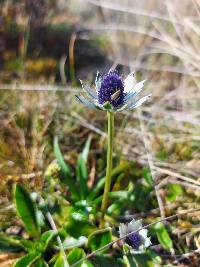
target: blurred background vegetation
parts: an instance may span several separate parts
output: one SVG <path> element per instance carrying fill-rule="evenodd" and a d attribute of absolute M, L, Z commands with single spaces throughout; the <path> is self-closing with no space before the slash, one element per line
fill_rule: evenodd
<path fill-rule="evenodd" d="M 138 184 L 137 203 L 127 210 L 127 215 L 135 214 L 149 222 L 155 218 L 168 216 L 183 210 L 200 207 L 200 199 L 200 138 L 199 134 L 200 126 L 200 57 L 199 53 L 200 41 L 200 5 L 198 0 L 168 1 L 146 0 L 104 1 L 92 0 L 88 1 L 74 0 L 30 0 L 22 1 L 0 0 L 0 176 L 0 226 L 3 231 L 12 232 L 14 227 L 22 227 L 16 219 L 14 207 L 12 203 L 12 187 L 15 182 L 23 183 L 31 190 L 42 191 L 45 185 L 44 172 L 53 159 L 53 138 L 57 134 L 66 161 L 75 166 L 76 159 L 89 135 L 92 133 L 92 144 L 89 158 L 90 184 L 96 183 L 97 173 L 105 171 L 106 130 L 105 114 L 86 109 L 74 100 L 74 93 L 80 90 L 79 79 L 93 81 L 97 70 L 104 73 L 111 67 L 117 67 L 125 76 L 131 70 L 136 70 L 138 79 L 143 78 L 147 79 L 145 93 L 152 93 L 152 100 L 135 112 L 124 112 L 116 116 L 115 153 L 115 162 L 128 162 L 132 165 L 127 178 Z M 180 266 L 199 266 L 198 254 L 189 252 L 200 249 L 199 216 L 189 214 L 173 222 L 170 234 L 175 246 L 190 255 L 180 259 Z M 147 193 L 145 186 L 150 182 L 153 189 Z M 7 256 L 3 254 L 0 263 L 5 261 Z"/>

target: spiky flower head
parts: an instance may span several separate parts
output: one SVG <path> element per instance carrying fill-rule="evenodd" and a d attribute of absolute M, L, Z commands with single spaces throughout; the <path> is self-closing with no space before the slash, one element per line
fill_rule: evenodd
<path fill-rule="evenodd" d="M 113 107 L 117 107 L 122 105 L 124 100 L 125 93 L 124 92 L 124 85 L 119 73 L 115 70 L 109 72 L 102 77 L 101 85 L 98 91 L 98 102 L 103 105 L 104 103 L 109 102 Z"/>
<path fill-rule="evenodd" d="M 133 252 L 143 250 L 151 245 L 151 242 L 149 237 L 147 237 L 147 229 L 142 229 L 142 220 L 134 220 L 134 219 L 130 222 L 125 224 L 123 223 L 120 224 L 119 228 L 119 232 L 120 238 L 122 238 L 128 234 L 130 234 L 129 236 L 125 238 L 125 243 L 128 244 Z"/>
<path fill-rule="evenodd" d="M 131 110 L 138 107 L 150 97 L 150 95 L 142 97 L 138 101 L 137 96 L 141 92 L 145 82 L 144 80 L 138 83 L 135 82 L 135 77 L 133 72 L 129 74 L 125 80 L 123 81 L 121 77 L 118 72 L 119 71 L 114 70 L 110 70 L 109 72 L 102 76 L 98 72 L 97 74 L 95 84 L 96 89 L 95 91 L 86 84 L 81 81 L 83 91 L 80 95 L 76 95 L 77 99 L 82 103 L 88 107 L 93 109 L 108 110 L 114 112 L 126 110 Z"/>

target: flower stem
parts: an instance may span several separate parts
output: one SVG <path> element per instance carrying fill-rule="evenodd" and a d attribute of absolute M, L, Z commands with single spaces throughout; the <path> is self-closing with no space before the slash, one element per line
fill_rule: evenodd
<path fill-rule="evenodd" d="M 108 203 L 108 194 L 110 190 L 111 182 L 112 161 L 113 145 L 114 127 L 114 113 L 109 111 L 107 112 L 108 124 L 108 135 L 107 154 L 107 161 L 106 176 L 104 190 L 103 198 L 101 207 L 102 217 L 103 219 Z"/>

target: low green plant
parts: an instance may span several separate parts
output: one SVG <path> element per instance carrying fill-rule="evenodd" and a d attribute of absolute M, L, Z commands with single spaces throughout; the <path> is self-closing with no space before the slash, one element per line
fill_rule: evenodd
<path fill-rule="evenodd" d="M 140 209 L 140 197 L 144 198 L 144 194 L 148 195 L 152 191 L 151 179 L 146 168 L 144 174 L 148 177 L 145 190 L 145 186 L 141 189 L 140 185 L 133 186 L 131 180 L 126 184 L 124 190 L 117 191 L 113 190 L 115 187 L 119 187 L 119 184 L 126 171 L 130 176 L 132 166 L 127 162 L 122 163 L 112 170 L 112 191 L 109 194 L 109 203 L 105 219 L 105 227 L 100 229 L 101 213 L 100 208 L 103 195 L 103 189 L 105 181 L 105 177 L 100 177 L 95 185 L 90 189 L 88 185 L 88 172 L 87 163 L 91 142 L 91 137 L 90 135 L 82 151 L 78 156 L 76 166 L 74 169 L 65 161 L 60 149 L 57 136 L 54 141 L 54 152 L 56 160 L 48 166 L 45 175 L 45 188 L 41 194 L 35 192 L 29 193 L 26 188 L 18 183 L 15 187 L 14 194 L 16 210 L 19 217 L 23 223 L 27 235 L 20 236 L 0 234 L 0 251 L 19 252 L 24 252 L 23 256 L 16 261 L 14 267 L 39 266 L 51 266 L 60 267 L 65 266 L 62 252 L 59 246 L 57 238 L 60 237 L 64 251 L 66 255 L 67 266 L 76 266 L 76 262 L 81 261 L 77 266 L 128 266 L 154 266 L 153 263 L 159 266 L 161 259 L 157 254 L 150 249 L 147 249 L 141 253 L 136 253 L 133 255 L 125 251 L 120 244 L 112 248 L 108 245 L 119 237 L 117 229 L 119 225 L 118 215 L 123 214 L 123 208 L 134 205 Z M 166 231 L 164 225 L 156 225 L 152 230 L 165 249 L 169 249 L 173 247 L 170 237 Z M 52 229 L 52 226 L 48 219 L 47 213 L 51 213 L 53 217 L 58 229 Z M 88 253 L 95 253 L 91 259 L 84 259 Z M 108 248 L 101 250 L 105 245 Z M 139 189 L 141 191 L 138 196 Z M 95 254 L 99 250 L 101 251 Z"/>

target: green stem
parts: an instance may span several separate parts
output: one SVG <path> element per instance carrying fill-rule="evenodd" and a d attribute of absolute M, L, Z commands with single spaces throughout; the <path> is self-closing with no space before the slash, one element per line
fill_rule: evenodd
<path fill-rule="evenodd" d="M 106 176 L 104 190 L 103 198 L 101 207 L 102 217 L 102 219 L 104 215 L 108 204 L 108 194 L 110 190 L 111 182 L 112 163 L 113 144 L 114 126 L 114 115 L 112 112 L 108 111 L 107 113 L 108 121 L 108 136 L 107 155 L 107 161 Z"/>

